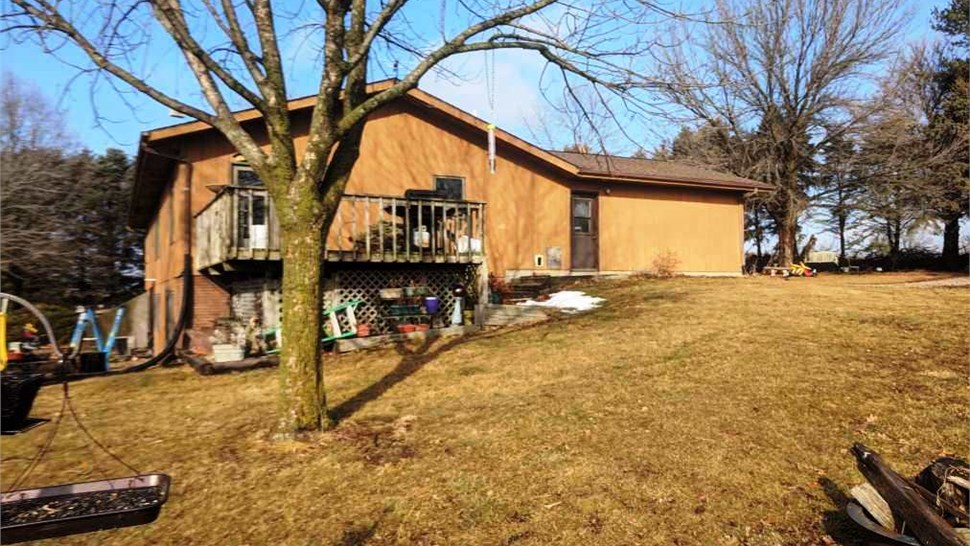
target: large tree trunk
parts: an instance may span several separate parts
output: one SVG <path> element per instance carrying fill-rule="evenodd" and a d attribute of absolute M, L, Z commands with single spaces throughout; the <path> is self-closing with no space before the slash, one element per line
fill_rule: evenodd
<path fill-rule="evenodd" d="M 763 250 L 762 246 L 763 240 L 763 233 L 761 224 L 762 220 L 761 221 L 760 205 L 755 205 L 753 212 L 754 220 L 754 230 L 756 245 L 756 260 L 755 269 L 760 270 L 762 263 Z"/>
<path fill-rule="evenodd" d="M 838 231 L 840 251 L 839 263 L 842 267 L 848 265 L 846 253 L 846 226 L 847 220 L 845 214 L 840 214 L 838 220 Z"/>
<path fill-rule="evenodd" d="M 794 222 L 786 221 L 778 222 L 777 228 L 778 234 L 778 266 L 787 267 L 791 265 L 794 257 L 793 251 L 795 242 L 795 233 L 796 227 Z"/>
<path fill-rule="evenodd" d="M 322 304 L 321 281 L 323 270 L 323 235 L 318 223 L 311 221 L 281 224 L 281 249 L 284 266 L 282 286 L 283 299 L 282 314 L 282 333 L 283 339 L 279 372 L 281 415 L 280 429 L 283 434 L 304 431 L 317 430 L 328 427 L 322 367 L 319 363 L 321 354 L 321 324 Z"/>
<path fill-rule="evenodd" d="M 959 247 L 961 215 L 954 215 L 944 219 L 943 250 L 942 256 L 944 264 L 947 269 L 955 270 L 960 268 L 960 251 Z"/>
<path fill-rule="evenodd" d="M 894 220 L 888 221 L 886 226 L 887 232 L 887 236 L 889 247 L 890 266 L 892 270 L 896 270 L 898 265 L 898 261 L 901 245 L 901 223 L 898 219 Z"/>

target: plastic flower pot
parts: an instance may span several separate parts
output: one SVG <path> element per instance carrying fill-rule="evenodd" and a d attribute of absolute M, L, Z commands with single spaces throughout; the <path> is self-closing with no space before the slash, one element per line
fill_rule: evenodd
<path fill-rule="evenodd" d="M 440 302 L 439 298 L 433 296 L 425 297 L 425 307 L 428 314 L 436 314 L 440 309 Z"/>

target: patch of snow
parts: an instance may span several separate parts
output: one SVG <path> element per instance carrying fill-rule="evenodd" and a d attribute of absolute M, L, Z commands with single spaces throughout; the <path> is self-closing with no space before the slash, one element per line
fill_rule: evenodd
<path fill-rule="evenodd" d="M 530 306 L 556 308 L 566 313 L 576 313 L 590 310 L 599 306 L 605 299 L 603 298 L 590 296 L 580 291 L 560 291 L 550 295 L 549 299 L 545 301 L 526 300 L 517 304 L 521 306 Z"/>

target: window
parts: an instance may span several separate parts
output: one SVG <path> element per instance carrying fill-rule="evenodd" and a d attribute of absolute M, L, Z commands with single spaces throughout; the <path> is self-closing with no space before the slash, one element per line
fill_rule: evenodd
<path fill-rule="evenodd" d="M 252 168 L 247 165 L 241 164 L 232 164 L 232 186 L 255 187 L 260 187 L 264 185 Z"/>
<path fill-rule="evenodd" d="M 269 211 L 267 197 L 263 195 L 248 195 L 244 193 L 237 197 L 237 237 L 238 245 L 244 248 L 266 248 L 268 234 L 267 229 Z"/>
<path fill-rule="evenodd" d="M 577 198 L 573 197 L 573 231 L 577 233 L 591 233 L 592 229 L 592 199 L 586 198 Z"/>
<path fill-rule="evenodd" d="M 444 195 L 446 199 L 457 200 L 464 200 L 464 179 L 460 177 L 444 176 L 435 176 L 435 191 L 440 192 Z"/>

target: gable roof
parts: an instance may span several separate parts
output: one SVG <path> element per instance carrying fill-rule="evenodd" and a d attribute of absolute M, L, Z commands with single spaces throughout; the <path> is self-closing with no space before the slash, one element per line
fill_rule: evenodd
<path fill-rule="evenodd" d="M 578 179 L 596 182 L 625 182 L 670 185 L 683 185 L 735 191 L 770 190 L 773 186 L 751 180 L 709 170 L 675 163 L 632 158 L 545 150 L 497 127 L 495 133 L 496 141 L 535 158 Z M 206 131 L 216 131 L 211 125 L 201 121 L 190 121 L 147 131 L 142 133 L 135 166 L 136 176 L 132 191 L 132 205 L 130 209 L 128 223 L 132 228 L 146 228 L 150 223 L 159 199 L 174 169 L 176 160 L 153 151 L 153 146 L 163 141 Z M 400 100 L 409 100 L 424 108 L 438 112 L 451 119 L 483 133 L 487 132 L 489 123 L 437 97 L 419 89 L 411 89 Z M 289 111 L 294 112 L 313 109 L 317 96 L 313 95 L 290 100 L 287 105 Z M 394 78 L 367 84 L 367 94 L 379 93 L 398 82 Z M 242 122 L 260 119 L 261 113 L 253 108 L 234 112 L 236 119 Z"/>

